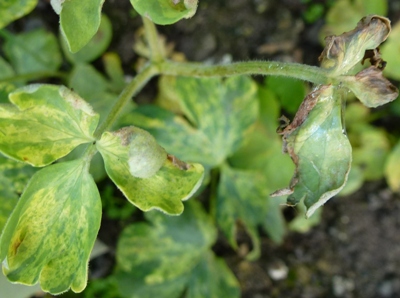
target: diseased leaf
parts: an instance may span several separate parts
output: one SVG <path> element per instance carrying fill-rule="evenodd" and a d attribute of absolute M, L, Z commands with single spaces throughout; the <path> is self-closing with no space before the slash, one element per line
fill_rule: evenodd
<path fill-rule="evenodd" d="M 326 45 L 323 52 L 319 58 L 321 62 L 321 67 L 328 69 L 332 75 L 340 75 L 345 74 L 353 68 L 357 64 L 362 61 L 367 50 L 374 50 L 384 41 L 385 41 L 391 31 L 390 22 L 387 18 L 375 15 L 369 15 L 362 18 L 357 24 L 356 28 L 339 36 L 329 36 L 325 38 Z"/>
<path fill-rule="evenodd" d="M 101 11 L 104 0 L 69 0 L 61 2 L 60 21 L 60 25 L 61 31 L 67 43 L 69 50 L 73 53 L 75 53 L 82 49 L 92 38 L 95 35 L 99 28 L 101 20 Z M 59 8 L 55 8 L 58 10 L 59 12 Z"/>
<path fill-rule="evenodd" d="M 25 15 L 29 13 L 37 6 L 38 0 L 8 0 L 4 1 L 0 1 L 0 29 L 4 27 L 13 21 L 20 18 Z"/>
<path fill-rule="evenodd" d="M 188 164 L 181 161 L 171 155 L 166 155 L 165 151 L 155 142 L 143 142 L 135 143 L 141 139 L 152 137 L 146 132 L 135 127 L 128 127 L 112 133 L 106 132 L 97 143 L 98 148 L 104 159 L 107 173 L 113 181 L 129 200 L 132 203 L 143 211 L 147 211 L 154 208 L 159 209 L 169 214 L 180 214 L 183 210 L 183 205 L 181 201 L 189 198 L 198 188 L 202 181 L 204 168 L 199 164 Z M 131 173 L 133 172 L 137 176 L 139 173 L 144 178 L 134 177 Z M 147 146 L 150 146 L 147 152 L 142 150 Z"/>
<path fill-rule="evenodd" d="M 96 185 L 87 170 L 88 166 L 82 159 L 70 162 L 60 163 L 44 168 L 33 176 L 25 190 L 4 229 L 0 242 L 0 258 L 3 262 L 3 272 L 10 281 L 30 285 L 35 284 L 39 281 L 43 290 L 55 294 L 62 293 L 70 288 L 75 292 L 81 292 L 86 287 L 88 260 L 95 241 L 100 224 L 101 214 L 101 201 Z"/>
<path fill-rule="evenodd" d="M 53 34 L 42 29 L 39 29 L 27 32 L 16 35 L 12 35 L 10 34 L 6 40 L 4 47 L 4 52 L 18 74 L 24 74 L 43 71 L 55 71 L 61 66 L 62 60 L 61 52 L 56 38 Z"/>
<path fill-rule="evenodd" d="M 217 232 L 210 218 L 196 201 L 190 201 L 186 204 L 184 213 L 178 217 L 171 217 L 155 212 L 151 212 L 144 214 L 150 223 L 140 223 L 131 225 L 124 230 L 119 240 L 117 251 L 118 270 L 116 274 L 116 281 L 121 292 L 125 297 L 140 298 L 173 298 L 186 297 L 190 298 L 203 297 L 239 297 L 238 283 L 222 260 L 217 260 L 210 249 L 216 238 Z"/>
<path fill-rule="evenodd" d="M 303 200 L 307 208 L 306 216 L 311 217 L 315 210 L 340 191 L 345 186 L 351 163 L 351 146 L 343 130 L 341 114 L 341 94 L 337 87 L 324 84 L 308 95 L 302 104 L 293 121 L 282 133 L 284 137 L 284 150 L 288 152 L 296 166 L 296 170 L 288 189 L 275 192 L 273 195 L 279 195 L 290 194 L 287 200 L 288 204 L 295 205 Z"/>
<path fill-rule="evenodd" d="M 244 225 L 253 242 L 253 251 L 246 257 L 254 259 L 260 256 L 260 242 L 257 230 L 257 226 L 263 224 L 267 214 L 267 206 L 268 190 L 265 186 L 266 180 L 263 175 L 253 171 L 236 170 L 224 165 L 221 170 L 221 175 L 218 190 L 216 204 L 216 216 L 217 222 L 233 247 L 237 249 L 236 236 L 236 222 L 239 221 Z"/>
<path fill-rule="evenodd" d="M 225 159 L 233 154 L 243 143 L 244 137 L 256 120 L 258 112 L 257 89 L 256 84 L 250 79 L 246 77 L 234 77 L 224 80 L 212 78 L 200 79 L 178 77 L 170 81 L 170 89 L 175 91 L 175 97 L 187 119 L 155 106 L 143 106 L 138 108 L 136 112 L 125 118 L 122 122 L 136 125 L 145 129 L 155 136 L 158 142 L 170 153 L 178 156 L 184 160 L 201 163 L 208 167 L 213 167 L 221 164 Z"/>
<path fill-rule="evenodd" d="M 88 42 L 85 46 L 75 53 L 71 53 L 66 42 L 64 38 L 61 38 L 61 43 L 63 51 L 67 59 L 73 63 L 83 63 L 90 62 L 98 58 L 105 52 L 109 45 L 111 41 L 112 35 L 112 25 L 109 19 L 106 15 L 102 14 L 101 19 L 100 25 L 96 33 Z"/>
<path fill-rule="evenodd" d="M 150 19 L 156 24 L 165 25 L 174 23 L 184 18 L 188 18 L 192 17 L 195 13 L 197 8 L 198 0 L 131 0 L 131 4 L 139 14 Z"/>
<path fill-rule="evenodd" d="M 98 123 L 98 116 L 87 103 L 76 94 L 63 86 L 45 85 L 36 84 L 17 89 L 10 94 L 9 98 L 13 104 L 0 104 L 0 151 L 9 157 L 37 166 L 43 166 L 51 163 L 67 154 L 80 144 L 94 141 L 92 135 Z"/>
<path fill-rule="evenodd" d="M 399 91 L 393 84 L 382 75 L 382 70 L 375 66 L 371 66 L 361 71 L 355 76 L 347 76 L 343 84 L 351 90 L 362 103 L 368 107 L 376 107 L 385 104 L 394 100 L 398 97 Z"/>

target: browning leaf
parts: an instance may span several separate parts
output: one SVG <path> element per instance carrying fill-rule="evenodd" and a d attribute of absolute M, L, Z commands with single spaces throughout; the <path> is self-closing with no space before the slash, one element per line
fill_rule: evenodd
<path fill-rule="evenodd" d="M 329 69 L 333 75 L 339 75 L 347 73 L 350 70 L 359 62 L 363 59 L 366 50 L 372 50 L 376 48 L 384 41 L 385 41 L 391 31 L 390 20 L 384 17 L 374 15 L 370 15 L 361 19 L 358 23 L 355 29 L 344 33 L 339 36 L 329 36 L 325 38 L 326 46 L 319 59 L 321 62 L 321 67 Z"/>

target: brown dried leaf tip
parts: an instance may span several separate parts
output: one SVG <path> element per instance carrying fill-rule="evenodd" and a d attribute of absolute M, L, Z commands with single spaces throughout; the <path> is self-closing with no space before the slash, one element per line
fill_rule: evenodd
<path fill-rule="evenodd" d="M 363 104 L 369 107 L 376 107 L 385 104 L 394 100 L 398 97 L 399 93 L 398 89 L 387 79 L 382 75 L 382 71 L 379 67 L 371 66 L 361 71 L 355 76 L 351 76 L 345 77 L 345 81 L 343 83 L 346 87 L 350 89 Z"/>
<path fill-rule="evenodd" d="M 339 36 L 329 36 L 325 38 L 326 46 L 319 58 L 322 67 L 330 70 L 333 75 L 341 75 L 346 73 L 354 67 L 359 62 L 364 59 L 365 51 L 370 50 L 375 50 L 382 42 L 386 40 L 391 30 L 390 20 L 384 17 L 375 15 L 369 15 L 360 20 L 355 29 L 344 33 Z"/>

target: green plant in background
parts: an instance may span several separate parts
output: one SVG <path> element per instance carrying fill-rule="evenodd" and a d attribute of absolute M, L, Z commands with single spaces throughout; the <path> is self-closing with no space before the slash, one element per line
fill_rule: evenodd
<path fill-rule="evenodd" d="M 59 72 L 62 56 L 57 40 L 53 35 L 41 29 L 15 35 L 2 28 L 0 35 L 5 40 L 4 53 L 7 59 L 0 58 L 0 151 L 9 159 L 1 158 L 0 258 L 3 262 L 3 272 L 10 281 L 31 285 L 39 281 L 43 290 L 56 295 L 71 289 L 75 292 L 83 292 L 87 282 L 87 263 L 100 226 L 102 201 L 95 180 L 100 181 L 107 175 L 134 206 L 143 211 L 160 210 L 169 215 L 154 211 L 145 214 L 146 221 L 127 225 L 119 239 L 115 272 L 107 281 L 115 291 L 129 297 L 191 297 L 239 297 L 238 283 L 224 262 L 211 251 L 219 227 L 234 249 L 238 249 L 236 234 L 239 221 L 251 239 L 254 247 L 245 257 L 254 259 L 260 256 L 260 241 L 257 229 L 261 226 L 275 242 L 281 242 L 285 231 L 280 205 L 283 201 L 268 196 L 287 196 L 286 204 L 294 206 L 304 201 L 308 218 L 340 190 L 351 192 L 365 179 L 375 179 L 373 163 L 367 159 L 373 149 L 388 154 L 389 146 L 382 145 L 382 135 L 364 119 L 349 121 L 349 138 L 357 144 L 351 174 L 352 148 L 344 128 L 344 94 L 350 89 L 366 107 L 375 107 L 394 101 L 399 91 L 381 74 L 386 65 L 377 48 L 389 35 L 391 29 L 389 19 L 375 15 L 362 18 L 355 29 L 341 35 L 328 37 L 319 67 L 288 63 L 251 61 L 220 65 L 205 65 L 189 62 L 177 62 L 168 58 L 168 50 L 160 40 L 154 24 L 170 24 L 195 15 L 198 1 L 132 0 L 132 5 L 143 18 L 147 44 L 143 51 L 149 59 L 127 85 L 118 56 L 112 53 L 104 53 L 111 39 L 111 23 L 101 12 L 103 1 L 50 1 L 56 13 L 60 15 L 61 47 L 73 70 L 68 74 Z M 300 103 L 306 92 L 304 85 L 292 78 L 313 82 L 314 86 L 302 102 L 292 122 L 284 124 L 279 131 L 283 138 L 283 149 L 291 159 L 281 154 L 281 142 L 276 132 L 280 110 L 279 98 L 287 111 L 295 112 L 293 101 Z M 131 99 L 154 76 L 159 76 L 158 105 L 133 106 Z M 6 11 L 9 17 L 2 20 L 1 27 L 29 12 L 36 2 L 0 1 L 1 12 Z M 199 202 L 191 201 L 183 205 L 182 201 L 198 195 L 209 184 L 211 196 L 207 203 L 210 215 Z M 68 86 L 41 84 L 26 85 L 29 81 L 55 77 Z M 90 63 L 101 55 L 107 77 L 97 71 Z M 347 109 L 357 115 L 369 112 L 362 105 L 353 103 Z M 271 75 L 261 86 L 246 75 Z M 299 216 L 293 229 L 303 230 L 308 227 Z M 372 65 L 358 71 L 357 65 L 369 59 Z M 372 141 L 381 145 L 365 150 L 362 144 Z M 108 202 L 111 194 L 102 193 L 104 202 Z M 365 170 L 365 164 L 371 165 L 370 173 Z M 22 186 L 33 175 L 24 190 Z M 349 177 L 349 189 L 344 188 Z"/>

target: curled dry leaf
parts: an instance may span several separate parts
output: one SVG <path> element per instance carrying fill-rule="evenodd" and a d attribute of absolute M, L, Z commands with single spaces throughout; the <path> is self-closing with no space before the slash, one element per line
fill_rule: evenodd
<path fill-rule="evenodd" d="M 339 36 L 330 36 L 326 37 L 326 47 L 319 58 L 322 67 L 330 70 L 332 75 L 341 75 L 346 73 L 353 68 L 356 64 L 362 60 L 366 51 L 376 49 L 382 42 L 386 40 L 391 30 L 390 20 L 384 17 L 375 15 L 369 15 L 360 20 L 355 29 L 344 33 Z"/>
<path fill-rule="evenodd" d="M 394 100 L 398 97 L 399 93 L 398 89 L 387 79 L 382 75 L 382 70 L 374 66 L 371 66 L 359 72 L 356 76 L 352 76 L 346 77 L 346 79 L 343 83 L 346 87 L 350 89 L 363 104 L 369 107 L 376 107 L 385 104 Z"/>

